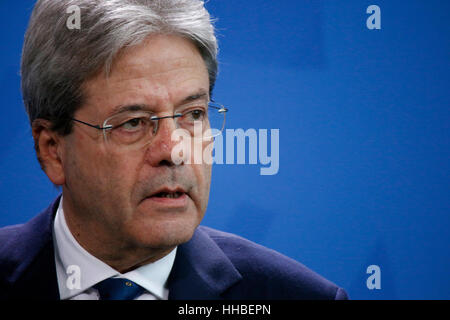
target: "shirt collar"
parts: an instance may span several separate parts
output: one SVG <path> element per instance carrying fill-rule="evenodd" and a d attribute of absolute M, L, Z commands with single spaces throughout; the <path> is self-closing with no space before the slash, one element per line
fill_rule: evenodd
<path fill-rule="evenodd" d="M 173 250 L 166 256 L 159 260 L 140 267 L 126 273 L 122 274 L 86 251 L 75 239 L 69 229 L 66 222 L 62 205 L 63 198 L 61 197 L 54 222 L 53 231 L 54 237 L 55 259 L 60 297 L 62 300 L 71 298 L 87 290 L 97 283 L 111 277 L 117 277 L 126 278 L 138 284 L 151 293 L 160 299 L 166 299 L 168 294 L 165 286 L 174 262 L 177 248 Z"/>

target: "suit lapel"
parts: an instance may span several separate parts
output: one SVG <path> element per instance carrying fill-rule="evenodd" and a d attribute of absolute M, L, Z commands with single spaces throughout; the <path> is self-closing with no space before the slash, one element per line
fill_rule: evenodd
<path fill-rule="evenodd" d="M 59 296 L 54 255 L 52 230 L 53 220 L 60 198 L 59 196 L 48 208 L 23 226 L 24 230 L 21 234 L 20 242 L 24 244 L 24 250 L 17 252 L 15 257 L 16 267 L 10 276 L 10 282 L 13 289 L 11 298 L 23 298 L 45 300 L 58 300 Z"/>
<path fill-rule="evenodd" d="M 191 240 L 179 246 L 177 250 L 177 254 L 171 274 L 168 281 L 169 296 L 169 300 L 184 300 L 195 299 L 197 300 L 222 299 L 221 294 L 234 284 L 242 279 L 242 277 L 225 254 L 200 226 L 195 232 Z"/>

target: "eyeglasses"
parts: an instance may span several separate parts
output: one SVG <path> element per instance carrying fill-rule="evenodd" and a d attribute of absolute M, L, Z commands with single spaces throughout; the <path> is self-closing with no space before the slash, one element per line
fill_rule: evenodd
<path fill-rule="evenodd" d="M 183 109 L 170 116 L 156 116 L 154 112 L 142 110 L 121 112 L 110 117 L 104 121 L 102 126 L 92 124 L 73 118 L 71 120 L 102 131 L 106 143 L 117 147 L 124 146 L 141 147 L 151 142 L 152 138 L 156 136 L 160 120 L 172 118 L 177 129 L 185 129 L 192 137 L 201 132 L 203 139 L 210 139 L 221 134 L 225 126 L 226 114 L 229 111 L 224 106 L 210 101 L 206 107 L 198 104 L 184 106 Z M 201 131 L 197 129 L 201 127 Z"/>

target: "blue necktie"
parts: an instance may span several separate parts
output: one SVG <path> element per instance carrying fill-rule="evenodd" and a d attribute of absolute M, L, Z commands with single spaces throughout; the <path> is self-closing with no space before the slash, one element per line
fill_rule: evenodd
<path fill-rule="evenodd" d="M 99 292 L 100 296 L 100 300 L 132 300 L 141 294 L 145 291 L 145 289 L 133 282 L 127 279 L 117 278 L 110 278 L 105 280 L 104 280 L 94 286 Z"/>

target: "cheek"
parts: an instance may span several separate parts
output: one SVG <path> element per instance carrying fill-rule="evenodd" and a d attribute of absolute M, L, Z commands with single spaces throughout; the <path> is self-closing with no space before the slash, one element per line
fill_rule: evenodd
<path fill-rule="evenodd" d="M 197 206 L 201 211 L 205 211 L 208 202 L 209 196 L 210 187 L 211 179 L 211 172 L 212 166 L 207 164 L 200 165 L 194 165 L 194 169 L 197 180 L 197 186 L 198 202 Z"/>
<path fill-rule="evenodd" d="M 212 169 L 212 148 L 213 144 L 211 141 L 207 141 L 203 143 L 203 150 L 202 155 L 203 153 L 203 163 L 200 165 L 198 170 L 201 172 L 201 184 L 204 190 L 204 193 L 205 197 L 209 196 L 210 185 L 211 181 Z M 208 200 L 207 198 L 206 201 Z"/>
<path fill-rule="evenodd" d="M 104 183 L 108 183 L 110 187 L 114 189 L 113 192 L 117 194 L 121 193 L 125 196 L 130 196 L 132 189 L 138 178 L 141 166 L 141 163 L 137 157 L 133 157 L 129 155 L 125 155 L 109 154 L 98 169 L 102 174 L 102 179 Z"/>
<path fill-rule="evenodd" d="M 121 154 L 117 154 L 111 151 L 107 151 L 101 143 L 88 142 L 80 138 L 75 145 L 68 153 L 68 159 L 67 174 L 70 179 L 67 183 L 76 184 L 79 190 L 89 190 L 93 196 L 101 198 L 108 197 L 110 201 L 118 200 L 125 195 L 127 190 L 131 188 L 132 182 L 136 175 L 137 167 L 135 159 L 129 157 L 125 157 Z"/>

